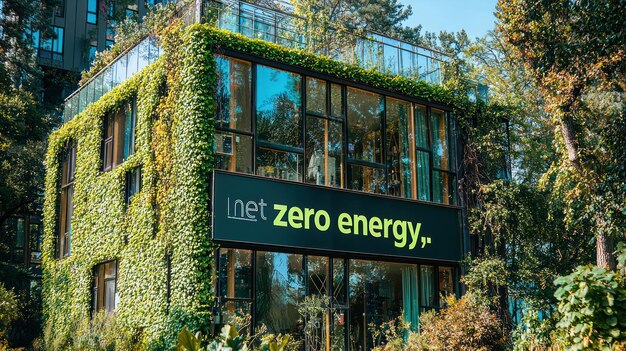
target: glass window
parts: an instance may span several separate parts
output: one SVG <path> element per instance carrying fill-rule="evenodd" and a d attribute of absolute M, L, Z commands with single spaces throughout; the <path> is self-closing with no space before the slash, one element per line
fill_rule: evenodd
<path fill-rule="evenodd" d="M 433 182 L 433 201 L 445 204 L 451 205 L 455 203 L 456 194 L 455 193 L 455 176 L 447 172 L 434 170 L 432 174 Z"/>
<path fill-rule="evenodd" d="M 446 115 L 443 111 L 432 109 L 431 112 L 431 128 L 433 145 L 432 143 L 433 159 L 433 167 L 436 168 L 450 170 L 449 148 L 448 131 L 448 127 Z"/>
<path fill-rule="evenodd" d="M 303 163 L 303 156 L 299 153 L 289 152 L 263 148 L 257 148 L 256 159 L 257 174 L 265 177 L 276 178 L 294 181 L 302 181 L 302 176 L 301 171 Z"/>
<path fill-rule="evenodd" d="M 220 251 L 220 268 L 219 272 L 220 288 L 220 296 L 223 298 L 252 298 L 252 251 L 248 250 L 234 249 L 226 249 L 222 248 Z"/>
<path fill-rule="evenodd" d="M 251 117 L 251 63 L 237 59 L 218 56 L 216 59 L 218 74 L 217 97 L 217 124 L 219 128 L 225 128 L 248 132 L 252 132 Z"/>
<path fill-rule="evenodd" d="M 276 144 L 298 147 L 302 147 L 301 118 L 301 76 L 293 73 L 257 64 L 256 91 L 256 102 L 257 136 L 261 140 Z"/>
<path fill-rule="evenodd" d="M 419 278 L 420 292 L 420 299 L 421 311 L 427 311 L 431 309 L 436 307 L 437 301 L 437 296 L 435 290 L 435 272 L 433 266 L 420 266 L 420 274 Z"/>
<path fill-rule="evenodd" d="M 430 183 L 430 153 L 428 152 L 417 150 L 416 153 L 416 165 L 417 187 L 417 198 L 420 200 L 429 201 L 431 200 Z"/>
<path fill-rule="evenodd" d="M 220 169 L 245 173 L 253 173 L 252 157 L 253 149 L 253 143 L 252 136 L 225 132 L 215 132 L 215 165 L 216 169 Z"/>
<path fill-rule="evenodd" d="M 126 173 L 125 196 L 126 203 L 129 204 L 133 196 L 137 193 L 141 191 L 142 185 L 142 174 L 141 167 L 136 167 Z"/>
<path fill-rule="evenodd" d="M 136 145 L 136 135 L 137 113 L 137 101 L 135 97 L 132 100 L 124 105 L 125 120 L 124 141 L 124 159 L 126 159 L 130 156 L 135 153 Z"/>
<path fill-rule="evenodd" d="M 61 191 L 59 223 L 59 229 L 57 247 L 58 257 L 64 257 L 69 256 L 71 249 L 71 242 L 72 228 L 71 223 L 73 215 L 73 199 L 76 158 L 76 147 L 73 142 L 69 142 L 65 148 L 62 155 L 61 178 Z"/>
<path fill-rule="evenodd" d="M 332 83 L 331 86 L 331 116 L 337 118 L 343 118 L 344 115 L 343 110 L 343 102 L 342 85 Z"/>
<path fill-rule="evenodd" d="M 449 295 L 455 295 L 454 272 L 454 268 L 450 267 L 438 267 L 438 280 L 439 286 L 438 291 L 439 295 L 445 297 Z M 444 307 L 445 304 L 442 298 L 440 302 L 440 307 Z"/>
<path fill-rule="evenodd" d="M 353 88 L 348 88 L 347 94 L 348 100 L 348 157 L 354 159 L 370 162 L 383 163 L 382 152 L 382 115 L 384 108 L 384 103 L 383 96 L 373 93 Z"/>
<path fill-rule="evenodd" d="M 350 189 L 358 190 L 366 192 L 385 194 L 386 192 L 385 170 L 383 168 L 379 168 L 350 164 L 350 174 L 349 185 Z"/>
<path fill-rule="evenodd" d="M 88 0 L 87 3 L 87 23 L 94 24 L 96 24 L 97 20 L 97 0 Z"/>
<path fill-rule="evenodd" d="M 380 329 L 382 324 L 403 315 L 406 321 L 416 326 L 418 317 L 418 308 L 417 270 L 414 265 L 356 260 L 350 260 L 350 349 L 355 350 L 370 349 L 373 345 L 371 328 Z"/>
<path fill-rule="evenodd" d="M 307 167 L 306 176 L 306 182 L 314 184 L 338 187 L 343 186 L 342 178 L 343 170 L 343 135 L 342 133 L 343 123 L 313 116 L 306 116 L 306 163 Z"/>
<path fill-rule="evenodd" d="M 307 288 L 308 290 L 307 295 L 319 295 L 328 296 L 329 292 L 328 290 L 330 282 L 329 271 L 329 257 L 311 256 L 307 256 Z"/>
<path fill-rule="evenodd" d="M 345 274 L 346 264 L 346 259 L 340 258 L 333 258 L 333 303 L 336 307 L 341 306 L 345 306 L 347 295 L 347 278 Z"/>
<path fill-rule="evenodd" d="M 326 83 L 324 80 L 308 77 L 306 79 L 307 98 L 306 102 L 307 106 L 307 112 L 316 113 L 322 115 L 327 115 L 326 106 Z"/>
<path fill-rule="evenodd" d="M 117 261 L 109 261 L 111 262 L 102 263 L 94 267 L 93 292 L 93 308 L 94 312 L 106 311 L 108 313 L 114 313 L 118 303 L 118 299 L 116 287 L 117 269 Z"/>
<path fill-rule="evenodd" d="M 412 198 L 413 190 L 413 171 L 414 166 L 413 157 L 413 144 L 412 137 L 409 128 L 411 104 L 408 102 L 387 97 L 386 106 L 387 117 L 386 140 L 387 160 L 388 174 L 387 178 L 388 182 L 388 194 L 406 198 Z"/>
<path fill-rule="evenodd" d="M 132 101 L 125 104 L 117 112 L 107 114 L 104 120 L 103 126 L 102 153 L 101 151 L 102 159 L 103 171 L 107 171 L 114 168 L 135 152 L 136 116 L 135 98 Z"/>
<path fill-rule="evenodd" d="M 429 150 L 428 124 L 427 123 L 427 114 L 426 107 L 419 105 L 415 105 L 415 137 L 416 147 L 424 149 Z"/>
<path fill-rule="evenodd" d="M 304 279 L 303 256 L 299 255 L 273 252 L 264 252 L 258 251 L 256 257 L 256 315 L 257 325 L 266 324 L 269 333 L 300 335 L 300 315 L 298 311 L 298 304 L 304 296 Z"/>

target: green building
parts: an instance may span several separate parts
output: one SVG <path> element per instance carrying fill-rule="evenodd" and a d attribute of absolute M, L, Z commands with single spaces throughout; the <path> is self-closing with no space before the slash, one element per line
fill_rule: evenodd
<path fill-rule="evenodd" d="M 103 310 L 114 316 L 120 332 L 146 348 L 166 347 L 180 327 L 206 328 L 231 321 L 234 316 L 249 316 L 252 326 L 265 325 L 271 333 L 288 333 L 302 339 L 305 326 L 299 307 L 307 296 L 317 296 L 324 311 L 315 326 L 325 350 L 367 350 L 373 344 L 370 327 L 402 316 L 416 330 L 420 313 L 443 306 L 442 296 L 459 293 L 460 261 L 470 246 L 459 189 L 461 150 L 456 119 L 460 100 L 440 85 L 443 57 L 433 51 L 376 34 L 348 38 L 351 44 L 325 53 L 333 58 L 310 52 L 307 37 L 297 33 L 295 16 L 245 3 L 229 2 L 203 4 L 185 18 L 199 18 L 208 23 L 172 28 L 160 42 L 149 36 L 97 74 L 66 101 L 65 124 L 51 135 L 48 153 L 44 219 L 43 265 L 46 342 L 60 349 L 77 341 L 72 339 L 82 323 Z"/>

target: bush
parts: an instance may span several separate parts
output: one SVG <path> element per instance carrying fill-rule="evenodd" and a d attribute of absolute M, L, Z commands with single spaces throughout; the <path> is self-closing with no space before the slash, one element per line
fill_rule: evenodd
<path fill-rule="evenodd" d="M 507 341 L 504 335 L 502 326 L 495 314 L 490 311 L 489 307 L 482 303 L 483 299 L 470 292 L 458 300 L 452 295 L 446 298 L 447 307 L 438 312 L 433 311 L 422 314 L 420 318 L 420 333 L 414 333 L 409 336 L 409 341 L 406 349 L 411 351 L 442 350 L 458 350 L 491 351 L 507 350 Z"/>
<path fill-rule="evenodd" d="M 19 314 L 17 304 L 17 299 L 15 295 L 12 290 L 7 290 L 4 286 L 4 284 L 0 283 L 0 348 L 5 347 L 8 342 L 7 338 L 9 329 L 14 321 L 18 318 Z"/>
<path fill-rule="evenodd" d="M 558 310 L 561 317 L 556 327 L 563 330 L 562 342 L 570 350 L 623 350 L 626 345 L 626 280 L 622 274 L 618 272 L 608 271 L 599 267 L 589 265 L 582 267 L 578 267 L 572 274 L 556 279 L 555 284 L 559 287 L 554 296 L 558 299 Z"/>

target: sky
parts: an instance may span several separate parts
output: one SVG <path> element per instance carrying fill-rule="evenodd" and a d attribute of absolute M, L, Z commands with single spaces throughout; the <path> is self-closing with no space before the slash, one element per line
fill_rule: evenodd
<path fill-rule="evenodd" d="M 403 5 L 411 5 L 414 14 L 403 24 L 412 27 L 422 24 L 422 34 L 426 31 L 438 33 L 443 30 L 454 32 L 465 29 L 470 39 L 484 36 L 488 30 L 493 29 L 495 25 L 495 18 L 494 13 L 497 0 L 399 0 Z"/>

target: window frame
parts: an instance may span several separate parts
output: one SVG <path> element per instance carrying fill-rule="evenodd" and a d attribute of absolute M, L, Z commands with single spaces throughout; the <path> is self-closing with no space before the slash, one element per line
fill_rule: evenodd
<path fill-rule="evenodd" d="M 126 101 L 117 109 L 106 113 L 102 123 L 101 132 L 101 150 L 100 154 L 101 166 L 100 171 L 106 172 L 114 169 L 130 158 L 136 153 L 137 121 L 137 99 L 135 94 L 131 99 Z M 130 122 L 130 137 L 125 133 Z M 126 146 L 127 138 L 129 142 L 128 154 L 126 154 Z M 130 114 L 127 113 L 130 108 Z"/>
<path fill-rule="evenodd" d="M 59 197 L 56 248 L 56 258 L 62 258 L 69 257 L 71 253 L 72 220 L 74 209 L 73 196 L 74 198 L 74 187 L 76 171 L 76 142 L 72 140 L 67 142 L 62 152 L 62 157 L 61 166 L 59 172 Z"/>
<path fill-rule="evenodd" d="M 98 10 L 97 12 L 98 6 L 98 0 L 92 0 L 88 0 L 87 2 L 86 19 L 86 23 L 88 24 L 97 25 L 98 19 Z M 91 1 L 93 1 L 94 5 L 94 8 L 90 8 L 90 5 Z M 95 18 L 94 22 L 90 21 L 91 16 L 95 17 Z"/>
<path fill-rule="evenodd" d="M 119 266 L 119 262 L 116 258 L 111 260 L 101 261 L 92 268 L 92 289 L 91 298 L 92 302 L 91 307 L 91 313 L 94 314 L 102 312 L 109 313 L 115 313 L 117 308 L 118 286 Z M 106 296 L 106 283 L 111 281 L 114 281 L 115 290 L 113 300 L 114 305 L 112 311 L 107 311 Z M 114 262 L 115 272 L 115 277 L 111 278 L 105 278 L 106 274 L 105 269 L 106 265 Z"/>

